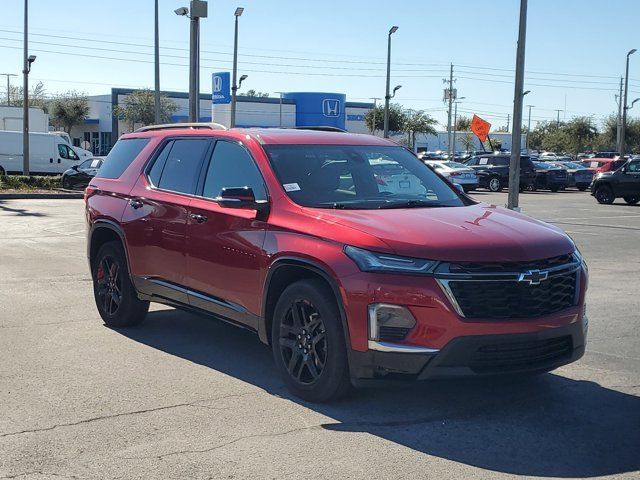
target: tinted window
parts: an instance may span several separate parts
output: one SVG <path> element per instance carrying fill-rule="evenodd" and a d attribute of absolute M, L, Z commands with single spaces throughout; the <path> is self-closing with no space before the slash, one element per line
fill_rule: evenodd
<path fill-rule="evenodd" d="M 119 178 L 122 174 L 148 143 L 150 139 L 144 138 L 134 138 L 130 139 L 122 139 L 117 142 L 106 158 L 106 162 L 99 170 L 97 177 L 108 178 L 114 179 Z"/>
<path fill-rule="evenodd" d="M 157 157 L 152 166 L 149 172 L 148 176 L 151 182 L 155 186 L 159 185 L 160 178 L 166 162 L 166 160 L 173 145 L 173 141 L 170 141 L 165 145 L 160 153 Z"/>
<path fill-rule="evenodd" d="M 195 191 L 195 186 L 200 169 L 202 160 L 210 142 L 208 139 L 181 139 L 173 141 L 173 145 L 166 159 L 158 184 L 159 188 L 176 192 L 193 194 Z"/>
<path fill-rule="evenodd" d="M 326 208 L 359 209 L 444 207 L 465 205 L 465 201 L 444 181 L 411 153 L 400 147 L 331 145 L 271 145 L 265 147 L 278 178 L 288 196 L 296 203 L 306 206 Z"/>
<path fill-rule="evenodd" d="M 493 158 L 490 163 L 497 166 L 508 166 L 510 162 L 510 159 L 502 157 L 497 157 L 499 158 Z"/>
<path fill-rule="evenodd" d="M 75 151 L 66 145 L 62 144 L 58 144 L 58 149 L 59 155 L 61 158 L 74 160 L 79 160 L 79 158 L 75 152 Z"/>
<path fill-rule="evenodd" d="M 628 170 L 629 172 L 633 172 L 635 173 L 640 172 L 640 162 L 630 162 L 628 166 Z"/>
<path fill-rule="evenodd" d="M 245 148 L 236 143 L 224 141 L 217 141 L 205 179 L 203 196 L 210 198 L 216 198 L 223 188 L 234 187 L 251 187 L 257 200 L 266 200 L 266 193 L 262 178 L 252 158 Z"/>

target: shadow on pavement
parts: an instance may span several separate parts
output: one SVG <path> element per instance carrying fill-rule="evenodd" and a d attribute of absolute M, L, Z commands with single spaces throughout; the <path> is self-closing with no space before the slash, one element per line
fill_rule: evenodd
<path fill-rule="evenodd" d="M 640 469 L 640 398 L 605 388 L 593 382 L 575 380 L 552 374 L 518 380 L 496 379 L 474 379 L 432 382 L 399 388 L 393 387 L 355 391 L 348 398 L 330 405 L 310 404 L 289 395 L 276 372 L 269 348 L 261 344 L 254 334 L 217 321 L 176 310 L 151 311 L 145 323 L 134 329 L 120 330 L 121 334 L 133 340 L 252 384 L 272 394 L 289 399 L 332 418 L 336 422 L 323 425 L 325 429 L 342 432 L 365 432 L 427 454 L 493 471 L 520 475 L 550 477 L 590 477 L 633 472 Z"/>
<path fill-rule="evenodd" d="M 12 208 L 4 204 L 3 200 L 0 200 L 0 211 L 5 211 L 14 214 L 15 216 L 19 216 L 42 217 L 47 215 L 43 213 L 20 208 Z"/>

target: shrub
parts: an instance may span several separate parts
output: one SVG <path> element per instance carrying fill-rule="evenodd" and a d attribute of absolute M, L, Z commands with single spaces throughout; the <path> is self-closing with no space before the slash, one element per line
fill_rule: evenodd
<path fill-rule="evenodd" d="M 35 176 L 13 175 L 0 175 L 0 190 L 34 190 L 38 189 L 51 190 L 56 189 L 61 187 L 61 176 Z"/>

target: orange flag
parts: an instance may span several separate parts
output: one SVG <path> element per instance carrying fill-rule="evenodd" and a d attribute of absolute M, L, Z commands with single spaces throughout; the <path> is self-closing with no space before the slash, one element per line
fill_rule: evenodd
<path fill-rule="evenodd" d="M 471 131 L 483 142 L 485 142 L 491 126 L 491 124 L 474 114 L 470 125 Z"/>

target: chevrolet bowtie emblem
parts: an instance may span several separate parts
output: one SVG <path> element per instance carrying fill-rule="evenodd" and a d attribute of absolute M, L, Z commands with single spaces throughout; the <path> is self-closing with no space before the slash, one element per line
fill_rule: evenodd
<path fill-rule="evenodd" d="M 527 282 L 531 285 L 539 285 L 541 281 L 545 281 L 548 277 L 548 271 L 533 270 L 529 270 L 528 272 L 519 274 L 518 282 Z"/>

